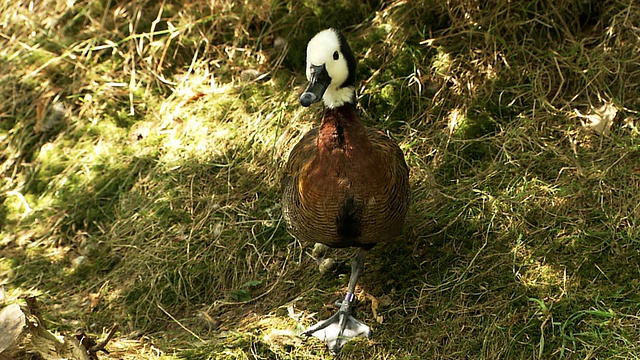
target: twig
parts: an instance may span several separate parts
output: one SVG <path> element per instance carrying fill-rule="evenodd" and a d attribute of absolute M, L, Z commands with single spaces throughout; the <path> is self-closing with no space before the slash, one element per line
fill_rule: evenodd
<path fill-rule="evenodd" d="M 196 334 L 185 326 L 178 320 L 168 312 L 159 304 L 156 305 L 160 308 L 161 312 L 162 311 L 168 316 L 182 328 L 189 333 L 199 340 L 203 343 L 207 343 L 203 339 Z"/>
<path fill-rule="evenodd" d="M 31 295 L 26 297 L 25 300 L 26 303 L 30 313 L 36 317 L 38 321 L 40 326 L 46 329 L 46 327 L 38 307 L 37 301 L 36 297 Z"/>
<path fill-rule="evenodd" d="M 97 352 L 102 350 L 106 352 L 104 348 L 107 344 L 112 338 L 119 327 L 119 323 L 115 323 L 109 331 L 107 337 L 104 339 L 99 343 L 87 349 L 91 356 L 94 356 Z"/>

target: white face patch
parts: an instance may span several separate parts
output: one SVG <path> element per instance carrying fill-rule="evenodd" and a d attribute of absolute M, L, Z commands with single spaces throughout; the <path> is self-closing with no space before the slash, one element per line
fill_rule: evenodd
<path fill-rule="evenodd" d="M 330 108 L 334 108 L 353 101 L 354 91 L 353 87 L 349 87 L 339 88 L 349 77 L 348 63 L 340 50 L 340 41 L 338 35 L 334 29 L 327 29 L 318 33 L 308 42 L 307 53 L 306 75 L 308 80 L 311 78 L 310 71 L 311 66 L 320 66 L 324 64 L 327 72 L 331 79 L 331 83 L 328 87 L 323 96 L 323 100 L 326 106 Z"/>

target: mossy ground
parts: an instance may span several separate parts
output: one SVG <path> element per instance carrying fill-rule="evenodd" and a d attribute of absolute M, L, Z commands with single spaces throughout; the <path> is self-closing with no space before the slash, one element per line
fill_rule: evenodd
<path fill-rule="evenodd" d="M 356 316 L 372 326 L 374 337 L 347 344 L 343 359 L 459 359 L 640 358 L 640 141 L 637 86 L 640 81 L 640 5 L 630 1 L 425 1 L 357 2 L 279 1 L 149 2 L 43 0 L 29 3 L 7 2 L 0 6 L 0 174 L 0 306 L 18 301 L 27 294 L 37 294 L 50 329 L 67 335 L 80 326 L 99 337 L 114 322 L 121 324 L 110 358 L 261 359 L 330 359 L 324 344 L 295 336 L 302 328 L 334 311 L 331 305 L 346 290 L 346 275 L 319 275 L 308 246 L 294 241 L 285 230 L 279 205 L 279 172 L 288 152 L 303 133 L 317 124 L 321 108 L 302 109 L 296 100 L 305 83 L 303 71 L 305 44 L 316 31 L 332 26 L 343 29 L 359 59 L 358 108 L 365 123 L 388 132 L 401 145 L 411 169 L 412 206 L 403 238 L 371 251 L 358 290 Z M 590 120 L 611 121 L 603 134 Z M 353 251 L 339 250 L 337 258 L 348 262 Z"/>

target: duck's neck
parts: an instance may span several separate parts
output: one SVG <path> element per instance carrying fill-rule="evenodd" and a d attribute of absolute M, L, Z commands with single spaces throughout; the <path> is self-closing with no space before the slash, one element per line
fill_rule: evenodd
<path fill-rule="evenodd" d="M 339 107 L 333 108 L 325 108 L 324 114 L 321 125 L 319 129 L 318 140 L 318 147 L 330 151 L 337 149 L 341 149 L 346 150 L 361 142 L 366 141 L 366 137 L 363 125 L 356 111 L 354 103 L 347 103 Z"/>
<path fill-rule="evenodd" d="M 355 90 L 353 86 L 345 86 L 341 87 L 335 88 L 330 88 L 324 93 L 323 98 L 323 102 L 325 107 L 331 109 L 340 107 L 349 104 L 353 105 L 355 101 Z"/>

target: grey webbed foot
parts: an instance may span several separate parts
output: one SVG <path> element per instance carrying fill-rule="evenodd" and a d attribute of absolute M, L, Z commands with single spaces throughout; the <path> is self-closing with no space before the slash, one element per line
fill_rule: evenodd
<path fill-rule="evenodd" d="M 343 301 L 340 303 L 338 312 L 328 319 L 324 320 L 309 328 L 300 335 L 305 336 L 313 336 L 325 342 L 330 350 L 333 354 L 338 354 L 345 343 L 351 339 L 357 337 L 369 337 L 371 333 L 370 327 L 359 321 L 352 316 L 352 305 L 355 298 L 354 294 L 357 282 L 363 270 L 365 257 L 367 252 L 365 249 L 359 249 L 352 262 L 351 275 L 349 281 L 348 290 Z M 316 247 L 320 251 L 322 250 L 321 246 L 314 247 L 314 256 L 321 253 L 316 253 Z"/>
<path fill-rule="evenodd" d="M 339 353 L 344 344 L 351 339 L 358 337 L 369 337 L 371 333 L 370 327 L 351 316 L 351 301 L 344 300 L 338 312 L 329 318 L 318 323 L 305 330 L 302 334 L 304 336 L 313 336 L 326 343 L 329 349 L 334 355 Z"/>

